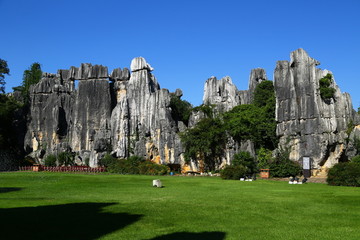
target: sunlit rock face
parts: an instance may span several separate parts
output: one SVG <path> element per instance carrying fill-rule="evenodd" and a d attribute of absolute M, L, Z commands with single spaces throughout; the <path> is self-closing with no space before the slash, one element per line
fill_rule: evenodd
<path fill-rule="evenodd" d="M 24 143 L 26 151 L 32 156 L 42 161 L 46 155 L 67 151 L 75 153 L 77 164 L 87 164 L 97 166 L 98 160 L 108 153 L 120 158 L 137 155 L 161 164 L 181 164 L 183 169 L 200 170 L 197 161 L 185 166 L 182 155 L 183 151 L 178 132 L 195 126 L 197 122 L 206 117 L 202 111 L 193 111 L 186 127 L 183 122 L 172 120 L 171 114 L 169 90 L 161 88 L 152 72 L 154 70 L 144 58 L 139 57 L 132 60 L 129 68 L 115 68 L 110 75 L 106 66 L 84 63 L 78 68 L 73 66 L 68 70 L 59 70 L 57 74 L 44 73 L 40 82 L 30 88 L 30 104 L 28 116 L 27 130 Z M 291 53 L 291 61 L 278 61 L 274 74 L 274 84 L 276 99 L 277 134 L 280 139 L 279 148 L 290 147 L 290 158 L 296 162 L 305 157 L 311 157 L 314 168 L 329 167 L 340 161 L 346 160 L 358 154 L 355 143 L 360 137 L 360 116 L 353 111 L 350 95 L 341 92 L 334 79 L 331 85 L 335 90 L 334 97 L 325 102 L 320 96 L 319 79 L 332 72 L 317 68 L 319 62 L 310 57 L 302 48 Z M 267 78 L 264 68 L 258 68 L 251 71 L 249 79 L 249 89 L 239 91 L 230 77 L 220 78 L 212 77 L 205 81 L 203 103 L 213 105 L 216 115 L 230 110 L 237 105 L 253 103 L 255 87 Z M 239 144 L 229 137 L 222 164 L 230 164 L 234 154 L 240 151 L 247 151 L 255 155 L 254 145 L 248 141 Z M 180 97 L 183 92 L 177 89 L 174 95 Z M 353 123 L 354 128 L 349 128 L 349 123 Z"/>
<path fill-rule="evenodd" d="M 159 163 L 180 163 L 181 143 L 177 133 L 178 129 L 177 123 L 171 118 L 170 99 L 169 90 L 161 89 L 156 79 L 151 73 L 153 69 L 143 57 L 133 59 L 131 65 L 131 75 L 129 69 L 115 69 L 109 76 L 107 67 L 99 65 L 83 64 L 78 68 L 72 67 L 68 70 L 59 70 L 58 74 L 45 74 L 40 82 L 31 88 L 30 119 L 25 141 L 25 148 L 34 156 L 41 159 L 47 154 L 57 153 L 63 151 L 70 151 L 76 153 L 77 161 L 84 164 L 87 160 L 91 167 L 96 165 L 106 152 L 110 152 L 115 156 L 124 158 L 133 155 L 143 156 Z"/>
<path fill-rule="evenodd" d="M 319 80 L 327 74 L 332 72 L 325 70 L 315 67 L 321 63 L 310 57 L 303 49 L 299 49 L 291 53 L 291 61 L 278 61 L 276 67 L 274 75 L 274 83 L 276 95 L 276 108 L 277 134 L 280 138 L 280 146 L 284 147 L 288 146 L 291 147 L 290 159 L 297 161 L 300 160 L 305 156 L 311 157 L 313 161 L 313 167 L 318 168 L 322 166 L 329 167 L 345 158 L 346 142 L 347 135 L 346 132 L 348 124 L 353 118 L 353 110 L 351 100 L 349 94 L 341 92 L 334 79 L 331 85 L 336 90 L 333 98 L 329 101 L 325 101 L 320 97 Z"/>

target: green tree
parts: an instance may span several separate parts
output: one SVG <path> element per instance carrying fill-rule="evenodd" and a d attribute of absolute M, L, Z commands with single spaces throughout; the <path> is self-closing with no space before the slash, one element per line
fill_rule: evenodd
<path fill-rule="evenodd" d="M 270 165 L 269 165 L 272 161 L 272 151 L 268 149 L 261 147 L 258 152 L 257 154 L 257 158 L 258 164 L 259 169 L 268 169 Z"/>
<path fill-rule="evenodd" d="M 289 159 L 290 153 L 290 148 L 280 148 L 272 162 L 270 164 L 270 172 L 272 177 L 285 177 L 296 176 L 300 174 L 301 173 L 301 169 L 300 165 L 296 162 L 292 161 Z"/>
<path fill-rule="evenodd" d="M 21 92 L 25 103 L 29 103 L 30 98 L 29 94 L 30 86 L 37 83 L 41 80 L 42 72 L 40 63 L 34 62 L 29 68 L 29 69 L 24 71 L 23 76 L 23 80 L 22 85 L 14 88 L 13 89 Z"/>
<path fill-rule="evenodd" d="M 257 169 L 257 164 L 254 157 L 251 156 L 249 152 L 241 152 L 234 155 L 234 158 L 232 162 L 232 166 L 244 166 L 246 169 L 246 174 L 252 175 L 253 174 L 259 171 Z"/>
<path fill-rule="evenodd" d="M 75 164 L 74 161 L 74 155 L 72 153 L 68 152 L 61 152 L 57 157 L 57 159 L 59 166 L 73 166 Z"/>
<path fill-rule="evenodd" d="M 255 88 L 254 93 L 254 97 L 253 104 L 258 107 L 269 107 L 273 115 L 275 113 L 275 109 L 276 101 L 273 83 L 272 81 L 266 80 L 267 81 L 263 81 Z"/>
<path fill-rule="evenodd" d="M 20 104 L 11 97 L 8 96 L 4 94 L 0 94 L 0 149 L 4 149 L 9 150 L 16 148 L 16 135 L 15 130 L 13 124 L 16 110 L 20 108 Z"/>
<path fill-rule="evenodd" d="M 328 74 L 319 80 L 320 89 L 320 94 L 321 98 L 325 101 L 329 101 L 330 99 L 334 97 L 335 89 L 331 87 L 330 86 L 333 80 L 332 81 L 332 76 L 329 72 Z"/>
<path fill-rule="evenodd" d="M 7 61 L 6 61 L 2 59 L 0 59 L 0 93 L 5 93 L 5 86 L 6 82 L 5 81 L 5 75 L 9 75 L 10 71 L 7 64 Z"/>
<path fill-rule="evenodd" d="M 181 140 L 185 149 L 184 158 L 185 156 L 185 161 L 189 162 L 191 159 L 196 160 L 204 160 L 205 170 L 214 170 L 217 161 L 219 161 L 223 153 L 227 139 L 226 133 L 223 128 L 223 122 L 218 118 L 206 118 L 199 121 L 194 128 L 188 129 L 184 132 L 180 134 Z"/>
<path fill-rule="evenodd" d="M 181 100 L 181 98 L 176 96 L 177 95 L 173 94 L 172 93 L 170 102 L 171 112 L 172 118 L 177 121 L 182 121 L 187 127 L 192 108 L 192 105 L 188 102 L 184 100 Z"/>
<path fill-rule="evenodd" d="M 213 118 L 214 116 L 214 110 L 213 112 L 214 105 L 204 104 L 201 105 L 193 108 L 192 111 L 200 112 L 198 111 L 200 111 L 204 113 L 207 118 Z"/>
<path fill-rule="evenodd" d="M 232 137 L 239 142 L 246 140 L 250 140 L 254 142 L 256 148 L 264 147 L 268 149 L 275 149 L 277 145 L 278 141 L 276 134 L 275 107 L 276 103 L 274 89 L 272 81 L 262 81 L 256 88 L 254 92 L 254 99 L 253 104 L 241 105 L 235 107 L 224 115 L 224 120 L 227 130 Z"/>

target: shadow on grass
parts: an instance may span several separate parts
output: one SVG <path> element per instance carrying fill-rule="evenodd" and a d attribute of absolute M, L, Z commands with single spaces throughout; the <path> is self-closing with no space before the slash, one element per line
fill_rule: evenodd
<path fill-rule="evenodd" d="M 0 189 L 0 193 L 5 193 L 9 192 L 18 191 L 22 190 L 22 188 L 10 187 L 1 187 Z"/>
<path fill-rule="evenodd" d="M 113 213 L 103 212 L 102 208 L 115 204 L 116 203 L 76 203 L 69 204 L 49 206 L 29 207 L 0 209 L 0 217 L 1 239 L 78 239 L 96 239 L 102 236 L 125 227 L 139 220 L 143 215 L 134 215 L 126 213 Z"/>
<path fill-rule="evenodd" d="M 183 239 L 190 240 L 197 240 L 201 239 L 212 240 L 221 240 L 225 239 L 226 233 L 222 232 L 203 232 L 199 233 L 183 232 L 176 232 L 178 233 L 174 233 L 156 237 L 149 240 L 185 240 Z"/>

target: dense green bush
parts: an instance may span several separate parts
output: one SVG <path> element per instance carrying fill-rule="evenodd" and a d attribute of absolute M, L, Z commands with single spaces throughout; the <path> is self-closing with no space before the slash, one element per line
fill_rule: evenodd
<path fill-rule="evenodd" d="M 188 125 L 188 123 L 192 108 L 192 105 L 188 102 L 173 94 L 172 93 L 170 103 L 171 111 L 171 115 L 173 119 L 177 121 L 181 121 L 186 125 Z"/>
<path fill-rule="evenodd" d="M 292 160 L 286 160 L 288 161 L 280 162 L 275 161 L 270 164 L 270 173 L 272 177 L 285 177 L 296 176 L 301 174 L 301 166 L 296 162 L 290 161 Z"/>
<path fill-rule="evenodd" d="M 73 166 L 74 164 L 74 155 L 70 152 L 61 152 L 57 157 L 59 167 L 60 166 Z"/>
<path fill-rule="evenodd" d="M 272 177 L 285 177 L 296 176 L 301 174 L 301 166 L 296 162 L 292 161 L 289 159 L 290 149 L 280 149 L 276 156 L 270 164 L 270 173 Z"/>
<path fill-rule="evenodd" d="M 330 168 L 328 173 L 327 182 L 329 185 L 340 186 L 351 186 L 360 187 L 360 164 L 356 158 L 354 162 L 343 162 L 336 164 L 331 168 Z"/>
<path fill-rule="evenodd" d="M 254 157 L 251 156 L 249 152 L 241 152 L 234 155 L 234 158 L 232 162 L 232 166 L 244 166 L 246 169 L 246 173 L 247 175 L 251 175 L 257 172 L 258 172 L 257 165 L 257 164 Z"/>
<path fill-rule="evenodd" d="M 192 111 L 198 112 L 200 111 L 202 112 L 207 116 L 205 117 L 212 118 L 214 117 L 214 112 L 213 110 L 215 105 L 203 104 L 199 106 L 193 108 Z"/>
<path fill-rule="evenodd" d="M 169 173 L 170 172 L 170 168 L 168 166 L 157 164 L 151 161 L 147 160 L 140 163 L 139 168 L 139 172 L 140 174 L 149 175 L 165 175 Z"/>
<path fill-rule="evenodd" d="M 268 149 L 264 148 L 260 148 L 258 152 L 257 151 L 257 156 L 258 168 L 261 169 L 268 169 L 270 166 L 271 161 L 272 163 L 272 151 Z"/>
<path fill-rule="evenodd" d="M 220 175 L 222 179 L 233 180 L 239 180 L 240 178 L 245 177 L 246 173 L 247 173 L 247 169 L 246 167 L 241 165 L 235 166 L 229 166 L 229 165 L 220 171 Z"/>
<path fill-rule="evenodd" d="M 328 100 L 334 97 L 335 89 L 331 87 L 330 86 L 332 82 L 332 75 L 328 73 L 328 74 L 319 80 L 320 90 L 320 94 L 322 99 L 324 100 Z"/>
<path fill-rule="evenodd" d="M 132 156 L 127 159 L 118 159 L 114 158 L 110 156 L 105 156 L 102 160 L 102 164 L 107 167 L 107 171 L 112 173 L 127 174 L 132 174 L 155 175 L 163 175 L 167 174 L 170 170 L 167 166 L 158 164 L 148 160 L 144 160 L 142 157 L 136 156 Z"/>
<path fill-rule="evenodd" d="M 53 167 L 57 166 L 57 157 L 55 155 L 51 154 L 46 157 L 44 162 L 45 166 L 48 166 Z"/>
<path fill-rule="evenodd" d="M 360 164 L 360 155 L 358 155 L 356 156 L 352 158 L 351 157 L 351 162 Z"/>
<path fill-rule="evenodd" d="M 99 165 L 104 167 L 108 167 L 116 163 L 117 159 L 109 154 L 105 154 L 105 156 L 101 159 L 100 159 L 98 163 Z"/>

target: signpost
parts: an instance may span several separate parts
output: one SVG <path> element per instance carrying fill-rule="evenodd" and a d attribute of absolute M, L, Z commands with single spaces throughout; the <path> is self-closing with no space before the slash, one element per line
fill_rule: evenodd
<path fill-rule="evenodd" d="M 311 161 L 310 157 L 303 157 L 303 173 L 304 177 L 308 178 L 311 177 Z"/>

